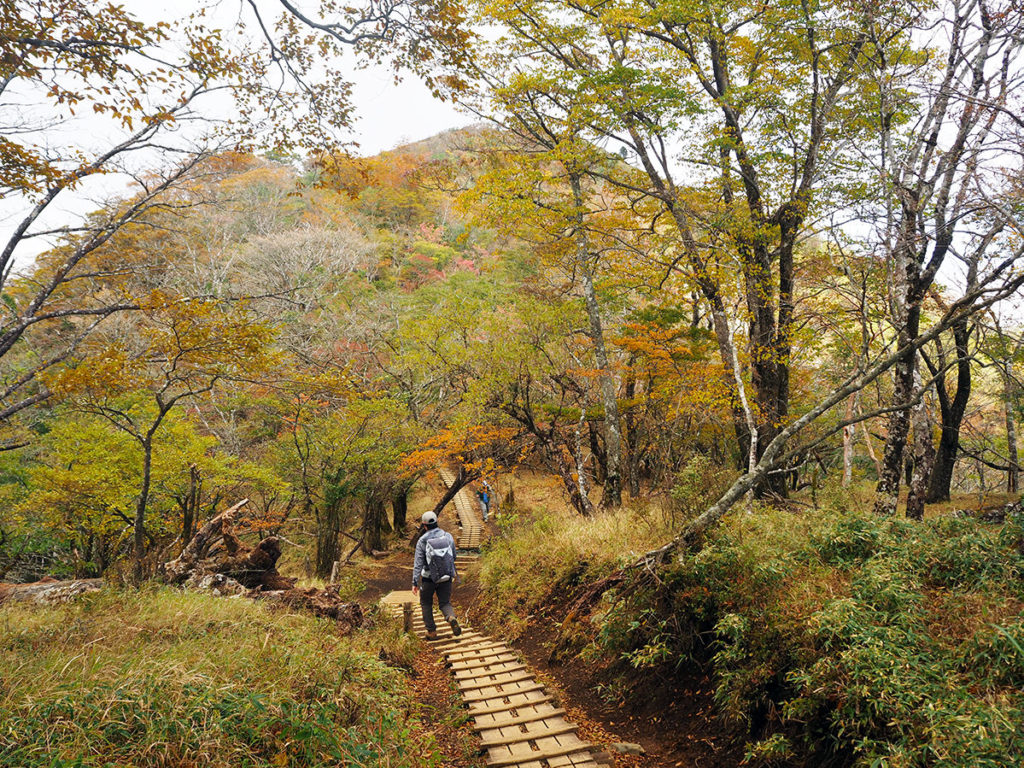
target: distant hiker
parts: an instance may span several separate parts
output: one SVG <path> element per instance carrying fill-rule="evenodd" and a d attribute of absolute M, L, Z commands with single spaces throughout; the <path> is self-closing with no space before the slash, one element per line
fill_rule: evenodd
<path fill-rule="evenodd" d="M 485 489 L 480 494 L 480 499 L 483 512 L 483 519 L 485 522 L 488 520 L 490 503 L 490 496 L 488 488 L 485 485 Z"/>
<path fill-rule="evenodd" d="M 496 514 L 498 505 L 496 497 L 488 481 L 484 480 L 483 483 L 484 492 L 486 495 L 486 513 L 484 519 L 487 520 L 489 515 Z"/>
<path fill-rule="evenodd" d="M 436 639 L 437 635 L 433 612 L 433 598 L 436 593 L 441 612 L 450 625 L 455 636 L 460 635 L 462 630 L 456 618 L 451 602 L 452 587 L 457 577 L 455 565 L 455 543 L 452 535 L 438 527 L 437 515 L 430 510 L 422 515 L 422 523 L 426 529 L 417 542 L 415 552 L 412 580 L 412 592 L 419 595 L 423 621 L 427 629 L 427 639 Z"/>

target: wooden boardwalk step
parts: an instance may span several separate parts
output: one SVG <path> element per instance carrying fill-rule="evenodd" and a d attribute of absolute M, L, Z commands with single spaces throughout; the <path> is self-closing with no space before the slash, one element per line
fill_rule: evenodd
<path fill-rule="evenodd" d="M 485 739 L 481 740 L 481 746 L 485 748 L 515 744 L 555 736 L 576 732 L 578 728 L 576 724 L 564 722 L 562 724 L 508 735 L 495 737 L 491 739 Z"/>
<path fill-rule="evenodd" d="M 487 693 L 486 688 L 463 696 L 464 701 L 471 703 L 500 700 L 504 700 L 511 695 L 544 689 L 544 685 L 538 682 L 534 682 L 518 688 L 511 688 L 504 690 Z M 512 684 L 491 684 L 488 688 L 494 688 L 504 685 L 514 685 Z"/>
<path fill-rule="evenodd" d="M 488 637 L 479 633 L 465 630 L 457 637 L 449 630 L 449 634 L 442 636 L 440 634 L 436 640 L 428 640 L 433 647 L 442 651 L 450 647 L 464 646 L 479 641 L 491 641 Z"/>
<path fill-rule="evenodd" d="M 491 651 L 499 649 L 503 649 L 507 654 L 511 652 L 505 644 L 494 641 L 488 643 L 484 643 L 479 645 L 465 646 L 456 650 L 454 649 L 445 654 L 449 662 L 463 659 L 464 658 L 476 658 L 481 651 Z"/>
<path fill-rule="evenodd" d="M 515 659 L 507 661 L 491 662 L 468 669 L 459 669 L 453 668 L 456 680 L 465 680 L 478 679 L 482 675 L 489 675 L 500 674 L 529 669 L 526 665 Z"/>
<path fill-rule="evenodd" d="M 470 717 L 479 718 L 488 716 L 493 717 L 513 711 L 534 712 L 539 707 L 548 706 L 554 708 L 551 697 L 542 690 L 524 692 L 523 694 L 511 694 L 508 701 L 503 700 L 499 703 L 492 703 L 492 705 L 470 707 L 468 711 Z"/>
<path fill-rule="evenodd" d="M 551 705 L 552 709 L 546 710 L 539 710 L 529 713 L 505 718 L 489 723 L 481 723 L 481 716 L 477 716 L 474 720 L 473 729 L 477 731 L 482 732 L 532 723 L 542 720 L 553 719 L 564 716 L 567 712 L 561 708 L 556 708 Z M 520 705 L 520 708 L 525 709 L 531 705 Z M 545 700 L 536 704 L 549 704 Z"/>
<path fill-rule="evenodd" d="M 479 678 L 473 679 L 473 682 L 464 685 L 460 679 L 459 683 L 460 690 L 464 693 L 491 687 L 502 686 L 510 684 L 534 679 L 532 674 L 528 671 L 510 671 L 506 679 L 497 679 L 499 680 Z M 503 676 L 507 673 L 503 671 L 495 674 Z"/>
<path fill-rule="evenodd" d="M 520 656 L 513 652 L 498 651 L 494 653 L 482 654 L 471 662 L 458 661 L 450 662 L 450 666 L 453 671 L 457 673 L 491 666 L 503 663 L 516 662 L 520 661 Z"/>
<path fill-rule="evenodd" d="M 534 761 L 546 760 L 553 757 L 563 756 L 591 750 L 594 746 L 582 741 L 578 745 L 555 746 L 533 751 L 529 754 L 510 754 L 505 757 L 489 758 L 486 764 L 494 768 L 518 766 L 527 760 Z"/>

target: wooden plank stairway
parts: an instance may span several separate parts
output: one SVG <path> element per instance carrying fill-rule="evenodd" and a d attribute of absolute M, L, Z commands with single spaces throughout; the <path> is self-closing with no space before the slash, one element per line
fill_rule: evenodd
<path fill-rule="evenodd" d="M 482 542 L 484 527 L 481 513 L 477 499 L 468 487 L 463 487 L 454 498 L 455 509 L 461 528 L 456 545 L 460 549 L 479 549 Z M 440 468 L 439 473 L 446 487 L 450 488 L 456 479 L 455 474 L 446 468 Z"/>
<path fill-rule="evenodd" d="M 481 747 L 487 753 L 487 765 L 499 768 L 599 768 L 603 765 L 593 758 L 594 746 L 578 738 L 576 726 L 565 718 L 565 710 L 557 706 L 518 655 L 509 646 L 466 627 L 459 637 L 454 637 L 448 624 L 434 611 L 439 637 L 430 643 L 451 670 L 481 739 Z M 411 629 L 424 638 L 426 633 L 420 614 L 418 598 L 410 590 L 388 593 L 381 601 L 388 611 L 400 617 L 411 611 Z"/>

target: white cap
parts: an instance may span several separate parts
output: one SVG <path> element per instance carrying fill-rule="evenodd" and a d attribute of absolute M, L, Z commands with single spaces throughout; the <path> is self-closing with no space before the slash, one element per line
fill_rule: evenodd
<path fill-rule="evenodd" d="M 436 514 L 432 511 L 428 511 L 423 514 L 421 518 L 422 523 L 429 525 L 437 523 L 437 518 Z"/>

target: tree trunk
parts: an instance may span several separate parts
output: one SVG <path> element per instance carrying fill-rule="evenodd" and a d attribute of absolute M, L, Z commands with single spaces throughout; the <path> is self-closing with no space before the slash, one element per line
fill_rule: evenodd
<path fill-rule="evenodd" d="M 320 506 L 315 507 L 317 528 L 315 568 L 314 573 L 317 578 L 327 579 L 331 572 L 334 562 L 339 559 L 340 551 L 339 534 L 342 522 L 342 509 L 341 500 L 337 499 Z"/>
<path fill-rule="evenodd" d="M 904 453 L 909 431 L 909 416 L 907 408 L 897 406 L 907 403 L 912 395 L 912 388 L 914 360 L 904 358 L 897 365 L 892 403 L 898 408 L 889 415 L 888 432 L 882 462 L 882 473 L 876 487 L 875 513 L 882 515 L 893 515 L 896 511 L 903 470 Z"/>
<path fill-rule="evenodd" d="M 1019 489 L 1019 479 L 1020 471 L 1012 402 L 1013 391 L 1009 373 L 1004 371 L 1003 382 L 1004 408 L 1004 414 L 1006 430 L 1009 467 L 1007 477 L 1007 492 L 1016 493 Z"/>
<path fill-rule="evenodd" d="M 927 501 L 931 503 L 949 500 L 952 480 L 959 449 L 959 440 L 960 430 L 969 400 L 972 386 L 971 364 L 968 346 L 971 330 L 965 320 L 952 325 L 952 331 L 955 342 L 957 361 L 957 390 L 951 402 L 943 382 L 937 381 L 936 390 L 940 403 L 941 423 L 941 434 L 930 484 L 928 490 Z"/>
<path fill-rule="evenodd" d="M 842 487 L 849 488 L 852 482 L 853 449 L 856 431 L 856 425 L 851 423 L 843 428 L 843 466 Z M 851 421 L 854 416 L 856 395 L 854 394 L 848 398 L 845 416 L 845 421 Z"/>
<path fill-rule="evenodd" d="M 481 477 L 481 473 L 477 471 L 467 473 L 464 466 L 460 465 L 455 480 L 432 510 L 435 515 L 439 517 L 446 506 L 457 494 L 462 488 Z"/>
<path fill-rule="evenodd" d="M 589 445 L 592 459 L 591 463 L 593 467 L 594 479 L 597 484 L 604 486 L 607 480 L 607 457 L 603 448 L 600 443 L 599 438 L 598 431 L 592 421 L 588 421 Z"/>
<path fill-rule="evenodd" d="M 581 408 L 580 415 L 574 434 L 575 438 L 574 444 L 572 448 L 572 454 L 574 466 L 574 475 L 577 488 L 578 498 L 584 501 L 588 516 L 592 512 L 587 487 L 585 465 L 582 453 L 582 433 L 585 415 L 585 411 Z"/>
<path fill-rule="evenodd" d="M 376 494 L 371 494 L 366 500 L 364 509 L 363 530 L 363 549 L 367 554 L 371 554 L 375 551 L 384 549 L 384 534 L 387 527 L 387 517 L 384 498 Z"/>
<path fill-rule="evenodd" d="M 570 180 L 577 208 L 577 258 L 589 324 L 588 333 L 593 345 L 600 383 L 605 425 L 605 465 L 606 473 L 602 506 L 617 508 L 622 504 L 621 455 L 622 430 L 617 401 L 617 383 L 610 365 L 604 337 L 602 319 L 593 281 L 592 260 L 582 219 L 583 197 L 579 174 L 571 173 Z"/>
<path fill-rule="evenodd" d="M 882 463 L 873 447 L 872 440 L 872 436 L 867 425 L 867 421 L 861 421 L 862 430 L 865 442 L 865 446 L 868 454 L 875 466 L 876 480 L 882 477 Z"/>
<path fill-rule="evenodd" d="M 750 254 L 744 259 L 747 276 L 746 296 L 747 310 L 750 317 L 748 345 L 750 358 L 751 383 L 757 404 L 757 412 L 755 456 L 748 461 L 748 467 L 760 460 L 762 450 L 778 433 L 784 415 L 779 406 L 788 399 L 783 393 L 788 387 L 788 376 L 783 376 L 785 365 L 776 346 L 778 335 L 772 304 L 772 288 L 769 278 L 771 271 L 767 258 Z M 784 473 L 768 474 L 754 490 L 756 496 L 774 495 L 782 497 L 788 496 Z"/>
<path fill-rule="evenodd" d="M 640 479 L 639 460 L 640 456 L 638 427 L 636 421 L 634 399 L 636 395 L 636 379 L 632 367 L 633 360 L 630 365 L 625 384 L 625 394 L 628 405 L 624 420 L 627 451 L 627 472 L 630 496 L 635 499 L 640 496 Z"/>
<path fill-rule="evenodd" d="M 913 467 L 906 507 L 906 515 L 908 519 L 922 520 L 924 516 L 924 507 L 935 454 L 931 431 L 931 426 L 922 392 L 921 400 L 913 407 L 911 416 L 914 440 Z M 918 375 L 918 388 L 920 383 Z"/>
<path fill-rule="evenodd" d="M 916 349 L 910 348 L 898 361 L 895 366 L 892 405 L 895 409 L 889 416 L 887 437 L 882 462 L 882 470 L 876 488 L 875 513 L 881 515 L 895 515 L 897 508 L 906 446 L 909 433 L 909 405 L 914 393 L 914 383 L 917 360 Z M 897 336 L 899 346 L 904 348 L 918 338 L 920 318 L 920 296 L 911 296 L 907 287 L 909 279 L 904 273 L 897 288 L 899 309 L 896 315 L 896 325 L 901 326 L 900 319 L 906 318 Z M 904 263 L 902 269 L 908 269 Z"/>
<path fill-rule="evenodd" d="M 134 517 L 134 538 L 133 545 L 135 565 L 135 571 L 134 575 L 137 582 L 141 582 L 144 576 L 145 540 L 146 536 L 145 525 L 145 518 L 151 483 L 153 445 L 151 433 L 142 440 L 143 456 L 143 474 Z"/>
<path fill-rule="evenodd" d="M 733 369 L 736 379 L 737 394 L 741 403 L 750 439 L 750 446 L 748 454 L 748 472 L 752 472 L 756 464 L 756 460 L 759 455 L 759 429 L 745 393 L 745 388 L 741 376 L 735 341 L 730 328 L 729 339 L 729 345 L 733 360 Z M 752 487 L 747 499 L 748 511 L 751 511 L 753 500 L 757 494 L 756 488 Z"/>
<path fill-rule="evenodd" d="M 201 475 L 196 465 L 191 465 L 189 488 L 183 507 L 183 516 L 181 540 L 181 550 L 183 550 L 194 534 L 197 521 L 201 494 Z"/>
<path fill-rule="evenodd" d="M 737 446 L 737 469 L 745 472 L 749 464 L 751 435 L 747 427 L 746 418 L 736 388 L 736 382 L 741 376 L 741 372 L 735 370 L 733 362 L 735 358 L 727 314 L 719 295 L 717 293 L 708 296 L 711 307 L 712 322 L 721 360 L 724 366 L 723 379 L 730 396 L 730 407 L 734 432 Z"/>
<path fill-rule="evenodd" d="M 392 526 L 394 531 L 398 532 L 405 531 L 407 523 L 408 501 L 409 486 L 402 484 L 393 492 L 391 501 L 392 507 Z"/>

